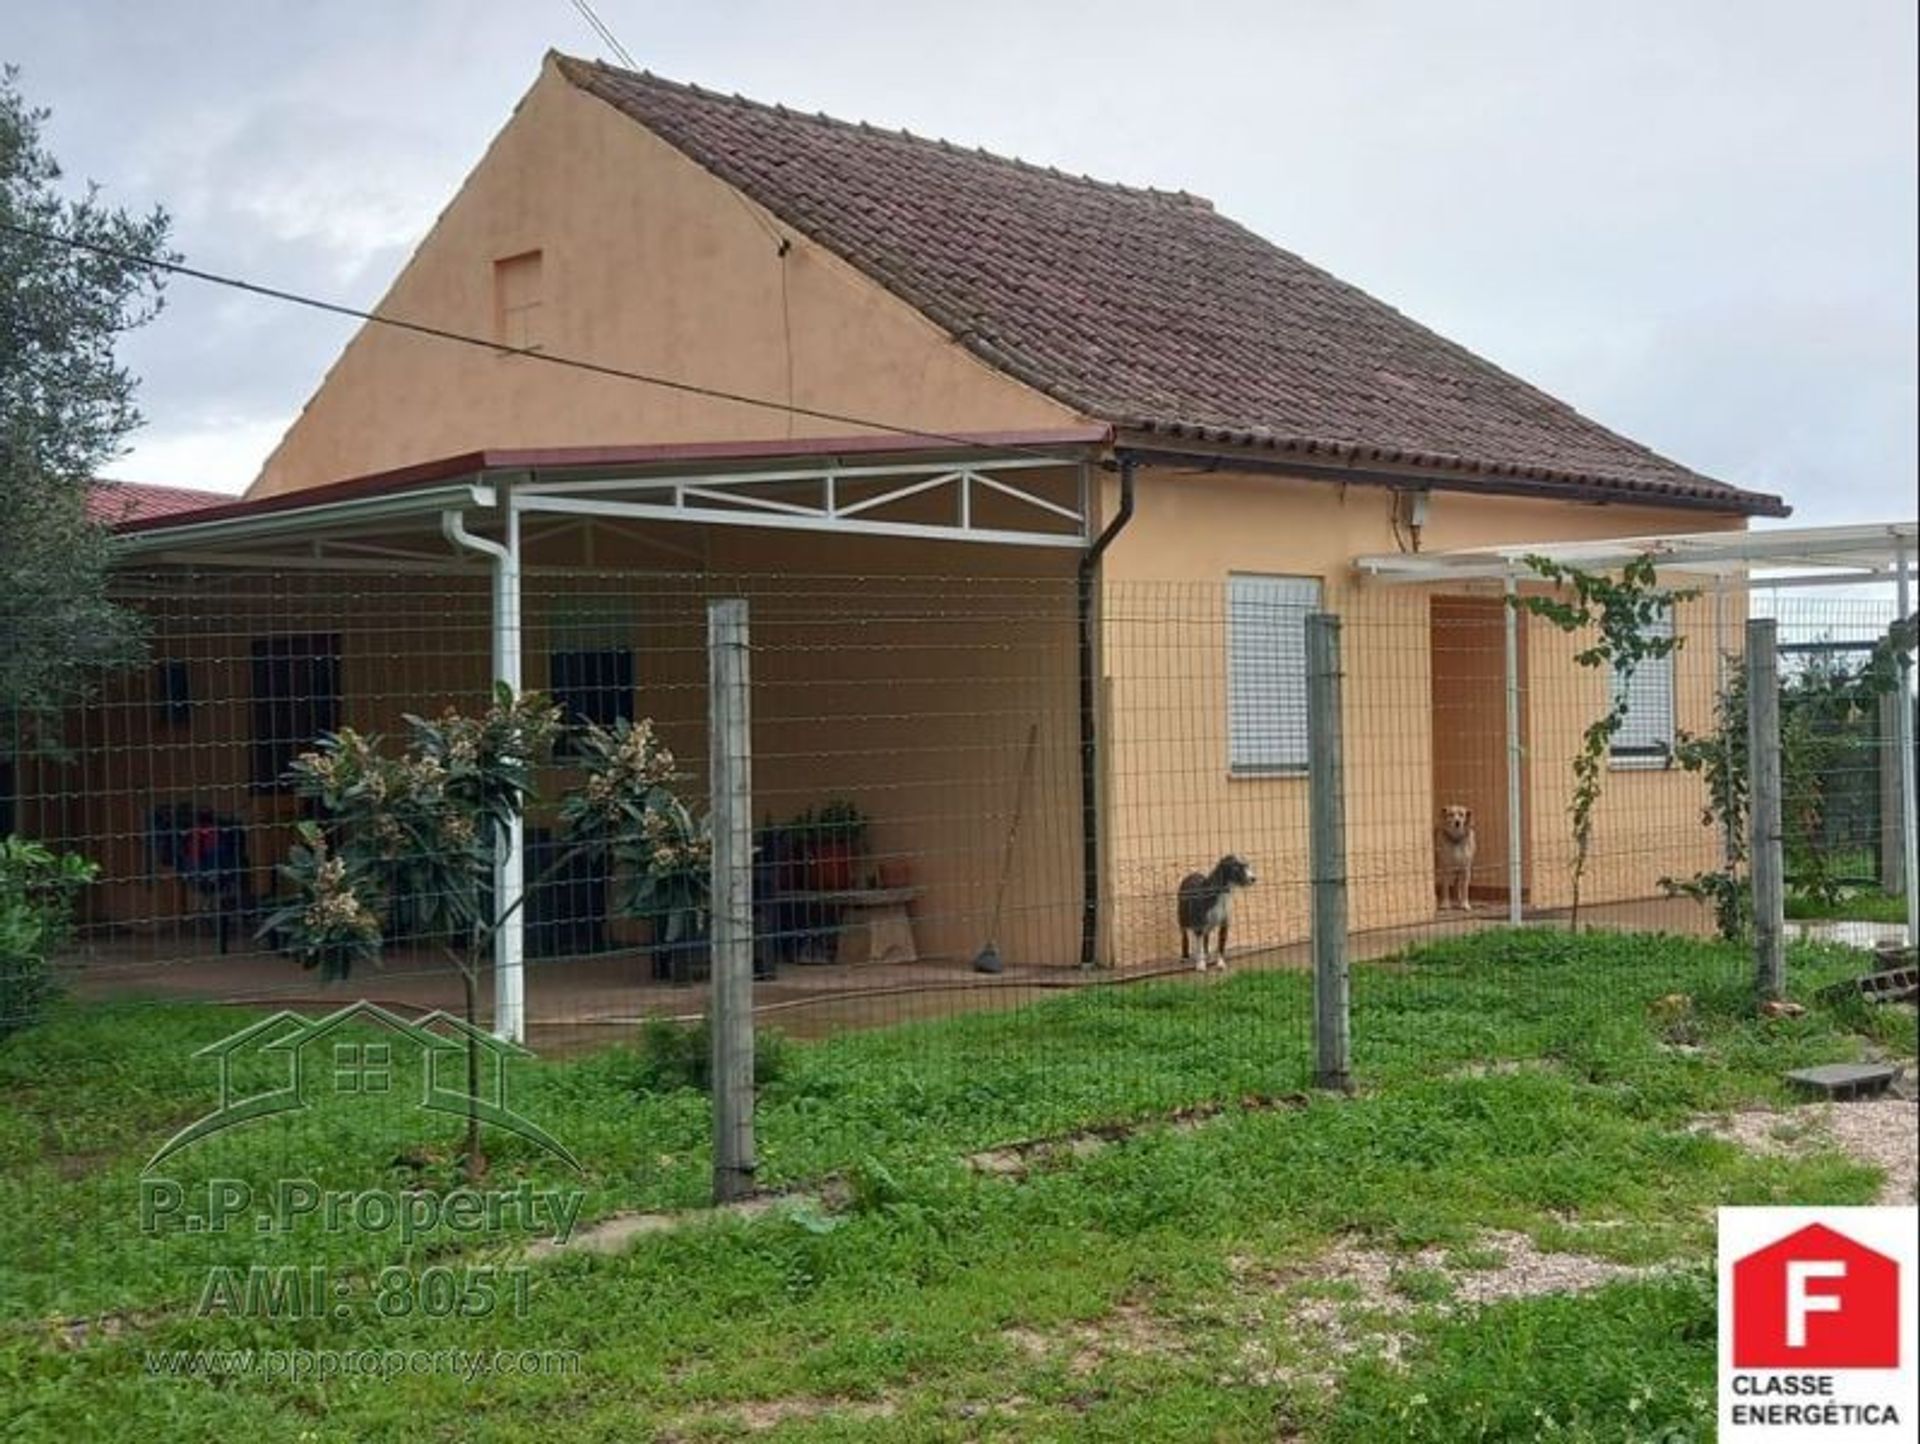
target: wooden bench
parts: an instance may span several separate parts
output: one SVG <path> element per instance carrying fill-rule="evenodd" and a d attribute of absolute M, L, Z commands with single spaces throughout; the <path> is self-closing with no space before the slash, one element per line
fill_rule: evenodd
<path fill-rule="evenodd" d="M 858 965 L 914 962 L 918 956 L 908 907 L 923 891 L 919 887 L 783 893 L 781 900 L 836 913 L 834 962 Z"/>

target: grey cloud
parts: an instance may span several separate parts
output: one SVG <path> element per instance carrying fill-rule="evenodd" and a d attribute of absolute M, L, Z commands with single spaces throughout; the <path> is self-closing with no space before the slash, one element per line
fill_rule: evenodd
<path fill-rule="evenodd" d="M 677 78 L 967 142 L 1103 177 L 1200 191 L 1229 214 L 1624 431 L 1708 473 L 1787 492 L 1809 521 L 1912 512 L 1915 480 L 1915 15 L 1908 0 L 1709 0 L 1546 6 L 1527 0 L 1288 0 L 1284 3 L 1054 3 L 990 0 L 903 7 L 891 0 L 675 7 L 597 0 L 597 9 L 643 63 Z M 164 199 L 179 215 L 179 245 L 198 261 L 364 304 L 373 300 L 508 115 L 548 46 L 593 54 L 596 45 L 565 1 L 303 6 L 220 0 L 187 8 L 128 3 L 11 8 L 6 45 L 32 95 L 57 109 L 53 140 L 63 158 L 129 205 Z M 128 349 L 144 376 L 154 455 L 190 467 L 195 434 L 267 430 L 293 416 L 351 328 L 180 283 L 166 317 Z M 208 464 L 237 468 L 234 447 L 208 444 Z"/>

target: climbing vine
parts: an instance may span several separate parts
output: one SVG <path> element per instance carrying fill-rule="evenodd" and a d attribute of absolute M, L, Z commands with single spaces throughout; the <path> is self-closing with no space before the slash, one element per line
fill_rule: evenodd
<path fill-rule="evenodd" d="M 1740 657 L 1727 657 L 1726 682 L 1715 702 L 1715 730 L 1700 735 L 1679 731 L 1674 750 L 1674 765 L 1703 779 L 1707 796 L 1700 813 L 1703 826 L 1719 826 L 1725 849 L 1721 868 L 1699 871 L 1686 878 L 1663 876 L 1658 883 L 1668 896 L 1688 896 L 1712 909 L 1718 934 L 1731 943 L 1748 939 L 1752 920 L 1752 901 L 1748 878 L 1750 847 L 1750 780 L 1748 742 L 1748 709 L 1746 679 Z"/>
<path fill-rule="evenodd" d="M 1661 588 L 1652 559 L 1644 555 L 1631 560 L 1616 576 L 1588 571 L 1531 554 L 1523 562 L 1537 576 L 1555 586 L 1554 593 L 1512 595 L 1509 602 L 1570 635 L 1590 635 L 1592 639 L 1575 654 L 1574 661 L 1584 668 L 1609 670 L 1612 680 L 1607 708 L 1584 729 L 1581 747 L 1573 762 L 1574 786 L 1568 809 L 1575 849 L 1571 870 L 1572 896 L 1570 927 L 1579 928 L 1582 885 L 1591 850 L 1594 813 L 1602 792 L 1612 746 L 1627 720 L 1631 679 L 1643 663 L 1672 655 L 1684 641 L 1675 629 L 1657 629 L 1672 608 L 1699 595 L 1697 591 Z"/>

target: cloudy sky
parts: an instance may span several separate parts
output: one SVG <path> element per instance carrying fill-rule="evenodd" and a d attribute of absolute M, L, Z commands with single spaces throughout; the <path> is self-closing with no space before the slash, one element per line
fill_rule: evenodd
<path fill-rule="evenodd" d="M 640 64 L 674 78 L 966 142 L 1101 177 L 1201 192 L 1227 213 L 1674 458 L 1735 483 L 1785 493 L 1808 523 L 1913 515 L 1916 477 L 1916 38 L 1913 0 L 1269 0 L 1265 3 L 1007 0 L 792 4 L 597 0 L 597 11 Z M 175 215 L 177 246 L 193 264 L 370 306 L 534 78 L 545 49 L 605 55 L 568 0 L 201 0 L 174 4 L 0 0 L 0 58 L 20 65 L 25 94 L 55 111 L 49 139 L 70 173 L 132 208 L 162 203 Z M 175 484 L 241 489 L 347 338 L 347 323 L 178 280 L 163 318 L 128 344 L 149 420 L 116 474 Z"/>

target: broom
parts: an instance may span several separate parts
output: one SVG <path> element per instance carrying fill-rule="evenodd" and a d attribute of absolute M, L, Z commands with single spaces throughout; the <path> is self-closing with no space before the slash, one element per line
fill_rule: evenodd
<path fill-rule="evenodd" d="M 1000 974 L 1003 970 L 1003 962 L 997 948 L 997 939 L 1006 890 L 1009 882 L 1014 845 L 1021 822 L 1036 747 L 1038 722 L 1030 724 L 1011 822 L 1004 844 L 1002 866 L 990 925 L 988 941 L 972 962 L 974 971 L 987 974 Z"/>

